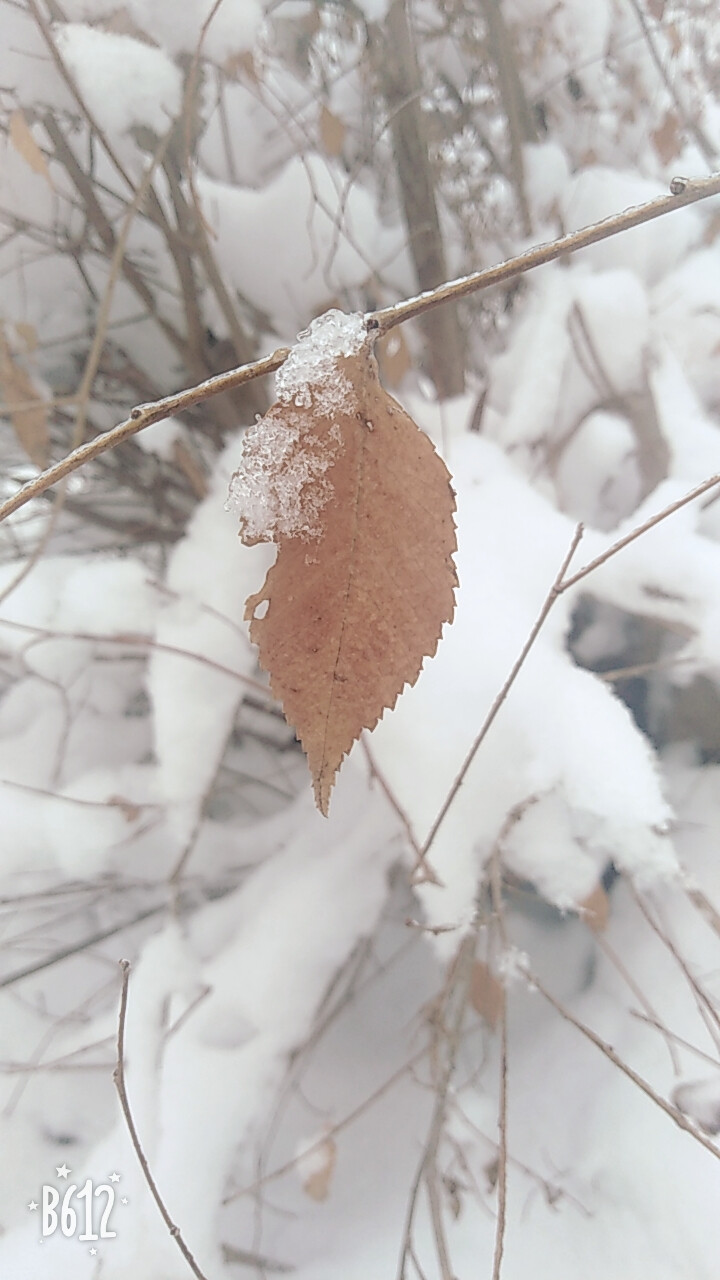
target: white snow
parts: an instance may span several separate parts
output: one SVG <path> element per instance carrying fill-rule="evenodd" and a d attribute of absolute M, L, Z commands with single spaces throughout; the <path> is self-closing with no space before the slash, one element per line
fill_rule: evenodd
<path fill-rule="evenodd" d="M 238 512 L 245 542 L 277 541 L 284 536 L 312 540 L 322 531 L 321 515 L 334 490 L 325 474 L 343 448 L 339 424 L 334 423 L 322 441 L 310 433 L 315 415 L 329 419 L 347 412 L 353 388 L 339 361 L 359 353 L 368 335 L 362 314 L 347 315 L 334 308 L 313 321 L 308 330 L 302 332 L 276 377 L 278 403 L 244 434 L 241 465 L 230 481 L 227 507 Z"/>
<path fill-rule="evenodd" d="M 309 328 L 301 332 L 288 357 L 276 375 L 276 389 L 279 401 L 305 407 L 311 405 L 325 417 L 342 408 L 347 384 L 339 374 L 337 362 L 340 357 L 350 357 L 359 353 L 367 339 L 367 329 L 362 313 L 347 314 L 335 309 L 331 309 L 311 322 Z"/>
<path fill-rule="evenodd" d="M 287 337 L 298 330 L 331 299 L 367 280 L 373 273 L 373 263 L 380 261 L 381 271 L 398 266 L 394 273 L 407 280 L 406 255 L 401 255 L 402 239 L 396 229 L 386 229 L 380 222 L 374 198 L 358 181 L 352 182 L 337 164 L 313 153 L 294 157 L 260 190 L 244 189 L 199 175 L 197 184 L 204 215 L 213 229 L 217 259 L 228 280 L 270 319 L 277 332 Z"/>
<path fill-rule="evenodd" d="M 180 543 L 173 549 L 165 580 L 166 602 L 158 617 L 147 680 L 148 693 L 152 701 L 155 748 L 162 794 L 176 806 L 177 839 L 183 841 L 195 824 L 203 798 L 217 770 L 247 680 L 254 669 L 255 658 L 248 641 L 243 616 L 245 598 L 268 562 L 264 552 L 245 549 L 232 537 L 232 525 L 222 508 L 228 474 L 239 455 L 239 440 L 232 440 L 220 457 L 207 497 L 197 508 Z"/>
<path fill-rule="evenodd" d="M 182 80 L 180 72 L 165 52 L 129 36 L 103 31 L 81 23 L 67 23 L 57 26 L 56 35 L 59 50 L 77 81 L 83 97 L 100 126 L 112 136 L 122 134 L 137 125 L 151 129 L 160 137 L 166 133 L 172 121 L 179 113 L 182 100 Z"/>

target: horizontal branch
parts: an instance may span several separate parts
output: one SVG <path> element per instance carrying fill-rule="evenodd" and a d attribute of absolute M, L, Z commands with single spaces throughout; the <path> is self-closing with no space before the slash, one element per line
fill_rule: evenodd
<path fill-rule="evenodd" d="M 192 387 L 133 408 L 127 420 L 82 445 L 19 489 L 17 493 L 0 505 L 0 522 L 5 518 L 79 468 L 108 450 L 118 446 L 145 428 L 223 392 L 234 390 L 253 379 L 278 370 L 289 355 L 289 348 L 279 348 L 266 357 L 212 377 Z"/>
<path fill-rule="evenodd" d="M 368 318 L 383 333 L 398 324 L 424 313 L 432 308 L 499 284 L 569 254 L 709 197 L 720 194 L 720 173 L 715 173 L 706 178 L 690 180 L 678 177 L 671 181 L 671 193 L 613 215 L 589 226 L 567 234 L 555 240 L 533 247 L 520 255 L 492 267 L 475 272 L 401 302 L 373 312 Z"/>
<path fill-rule="evenodd" d="M 670 193 L 539 246 L 495 266 L 449 282 L 437 288 L 388 307 L 368 313 L 365 318 L 370 329 L 382 333 L 435 307 L 509 280 L 532 269 L 679 209 L 720 193 L 720 172 L 703 179 L 673 178 Z M 226 391 L 233 390 L 256 378 L 277 371 L 288 356 L 290 349 L 283 347 L 260 359 L 211 378 L 193 387 L 134 408 L 126 421 L 81 446 L 26 484 L 0 506 L 0 522 L 77 469 L 152 424 Z"/>

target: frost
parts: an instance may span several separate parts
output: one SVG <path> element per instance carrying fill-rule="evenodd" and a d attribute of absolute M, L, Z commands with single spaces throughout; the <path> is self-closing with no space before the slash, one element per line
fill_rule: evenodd
<path fill-rule="evenodd" d="M 325 473 L 339 450 L 337 444 L 325 448 L 315 439 L 304 439 L 301 416 L 275 406 L 244 437 L 242 464 L 230 481 L 227 508 L 237 510 L 242 522 L 243 534 L 248 543 L 276 540 L 278 536 L 300 536 L 307 540 L 317 537 L 321 531 L 320 516 L 333 491 Z"/>
<path fill-rule="evenodd" d="M 231 479 L 227 506 L 239 513 L 246 542 L 277 540 L 277 536 L 316 538 L 321 531 L 320 516 L 332 494 L 332 487 L 325 474 L 343 446 L 340 425 L 334 421 L 322 441 L 307 430 L 314 417 L 331 417 L 345 410 L 352 392 L 351 384 L 338 364 L 339 359 L 359 354 L 368 335 L 364 318 L 360 313 L 346 314 L 334 308 L 313 321 L 309 328 L 298 335 L 298 341 L 276 376 L 277 404 L 244 435 L 242 464 Z M 295 410 L 312 410 L 308 415 Z"/>
<path fill-rule="evenodd" d="M 530 961 L 526 952 L 514 946 L 509 946 L 499 955 L 496 965 L 496 974 L 506 987 L 519 983 L 526 983 L 530 970 Z"/>
<path fill-rule="evenodd" d="M 342 409 L 350 386 L 336 365 L 339 357 L 350 357 L 359 353 L 367 337 L 367 329 L 364 317 L 361 313 L 347 314 L 335 308 L 314 319 L 309 327 L 298 335 L 298 340 L 276 376 L 276 389 L 279 401 L 305 407 L 312 405 L 317 412 L 327 416 Z"/>

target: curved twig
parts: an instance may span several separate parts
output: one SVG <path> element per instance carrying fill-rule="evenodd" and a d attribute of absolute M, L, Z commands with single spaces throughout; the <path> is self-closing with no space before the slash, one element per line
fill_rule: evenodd
<path fill-rule="evenodd" d="M 124 959 L 119 962 L 122 972 L 122 984 L 118 1026 L 117 1049 L 117 1064 L 113 1072 L 113 1078 L 132 1143 L 144 1174 L 146 1181 L 170 1234 L 176 1242 L 197 1280 L 207 1280 L 186 1243 L 179 1228 L 173 1221 L 161 1197 L 142 1147 L 130 1107 L 125 1084 L 124 1059 L 125 1029 L 130 968 L 130 962 Z"/>

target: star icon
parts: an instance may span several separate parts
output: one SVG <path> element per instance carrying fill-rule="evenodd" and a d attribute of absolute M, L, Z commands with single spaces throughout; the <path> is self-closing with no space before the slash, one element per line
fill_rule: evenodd
<path fill-rule="evenodd" d="M 111 1182 L 116 1183 L 120 1181 L 120 1175 L 116 1172 L 112 1172 L 109 1176 Z"/>
<path fill-rule="evenodd" d="M 31 1201 L 27 1206 L 29 1210 L 34 1211 L 38 1208 L 38 1203 L 34 1201 Z"/>
<path fill-rule="evenodd" d="M 120 1202 L 124 1205 L 128 1205 L 128 1198 L 126 1197 L 122 1197 Z"/>
<path fill-rule="evenodd" d="M 91 1247 L 89 1252 L 90 1252 L 91 1257 L 97 1254 L 97 1250 L 95 1247 Z"/>
<path fill-rule="evenodd" d="M 66 1179 L 72 1171 L 64 1163 L 60 1167 L 56 1167 L 57 1176 Z"/>

